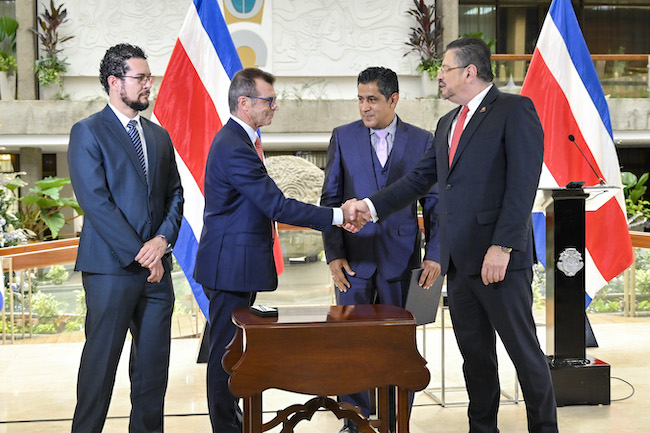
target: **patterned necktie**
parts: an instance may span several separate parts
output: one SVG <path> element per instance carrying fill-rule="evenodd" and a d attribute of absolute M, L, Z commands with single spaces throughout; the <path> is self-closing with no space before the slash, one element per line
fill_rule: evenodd
<path fill-rule="evenodd" d="M 134 120 L 129 120 L 127 127 L 127 131 L 130 137 L 135 149 L 147 182 L 148 184 L 148 178 L 145 160 L 142 144 L 141 140 L 140 135 L 137 129 L 137 122 Z"/>
<path fill-rule="evenodd" d="M 257 137 L 254 144 L 255 149 L 261 161 L 264 162 L 264 158 L 261 140 L 259 139 L 261 138 Z"/>
<path fill-rule="evenodd" d="M 388 134 L 388 131 L 384 129 L 380 130 L 375 130 L 374 133 L 378 139 L 376 146 L 376 154 L 379 161 L 383 168 L 386 163 L 388 158 L 388 144 L 386 138 Z"/>
<path fill-rule="evenodd" d="M 451 145 L 449 149 L 449 166 L 451 166 L 455 154 L 463 131 L 465 122 L 469 109 L 467 106 L 464 106 L 461 111 L 454 129 L 453 135 L 452 136 Z"/>

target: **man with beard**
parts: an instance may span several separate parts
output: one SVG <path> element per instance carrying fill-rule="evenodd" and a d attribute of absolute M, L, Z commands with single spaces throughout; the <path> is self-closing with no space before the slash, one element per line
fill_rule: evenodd
<path fill-rule="evenodd" d="M 108 49 L 100 65 L 100 80 L 109 97 L 109 103 L 103 110 L 75 124 L 70 133 L 68 160 L 73 188 L 84 214 L 84 222 L 75 269 L 81 271 L 87 309 L 85 330 L 86 338 L 78 375 L 77 402 L 72 425 L 72 432 L 97 433 L 102 431 L 110 402 L 117 367 L 128 329 L 132 336 L 130 363 L 131 395 L 132 408 L 129 426 L 129 432 L 163 432 L 163 406 L 168 374 L 171 320 L 174 298 L 170 272 L 172 246 L 177 238 L 182 212 L 183 196 L 171 139 L 164 129 L 140 116 L 139 112 L 146 110 L 153 80 L 144 52 L 136 46 L 120 44 Z"/>

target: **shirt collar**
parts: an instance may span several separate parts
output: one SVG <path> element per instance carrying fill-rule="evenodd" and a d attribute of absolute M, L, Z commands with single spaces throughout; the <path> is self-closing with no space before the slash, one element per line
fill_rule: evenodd
<path fill-rule="evenodd" d="M 108 105 L 115 114 L 120 122 L 121 122 L 124 128 L 126 129 L 128 124 L 130 120 L 135 120 L 139 127 L 140 125 L 141 127 L 140 122 L 140 114 L 141 113 L 137 112 L 135 118 L 131 119 L 127 116 L 121 112 L 114 106 L 109 102 Z"/>
<path fill-rule="evenodd" d="M 395 115 L 392 121 L 387 127 L 382 129 L 387 131 L 389 136 L 394 136 L 396 131 L 397 117 L 397 115 Z M 371 134 L 374 134 L 374 132 L 380 129 L 376 129 L 370 128 Z"/>
<path fill-rule="evenodd" d="M 231 118 L 241 126 L 245 131 L 249 137 L 250 140 L 253 145 L 258 137 L 258 136 L 256 132 L 252 127 L 242 120 L 234 115 L 231 115 Z"/>
<path fill-rule="evenodd" d="M 467 105 L 468 109 L 469 109 L 468 114 L 470 116 L 476 111 L 481 104 L 483 100 L 487 94 L 493 86 L 492 82 L 489 86 L 488 86 L 473 98 L 470 101 Z"/>

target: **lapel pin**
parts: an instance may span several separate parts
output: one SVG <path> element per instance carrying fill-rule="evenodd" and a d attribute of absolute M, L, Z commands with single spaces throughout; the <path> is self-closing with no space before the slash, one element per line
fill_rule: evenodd
<path fill-rule="evenodd" d="M 486 108 L 485 106 L 481 108 L 480 113 L 482 113 L 486 112 Z"/>

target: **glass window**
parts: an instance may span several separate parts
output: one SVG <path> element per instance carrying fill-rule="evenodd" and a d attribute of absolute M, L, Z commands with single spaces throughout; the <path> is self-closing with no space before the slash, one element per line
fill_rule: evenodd
<path fill-rule="evenodd" d="M 611 6 L 602 5 L 584 8 L 584 19 L 583 30 L 587 44 L 591 53 L 606 54 L 639 54 L 650 53 L 650 5 L 645 7 Z"/>
<path fill-rule="evenodd" d="M 471 34 L 482 33 L 484 39 L 488 40 L 496 38 L 496 6 L 486 5 L 459 5 L 459 34 L 464 35 Z"/>

